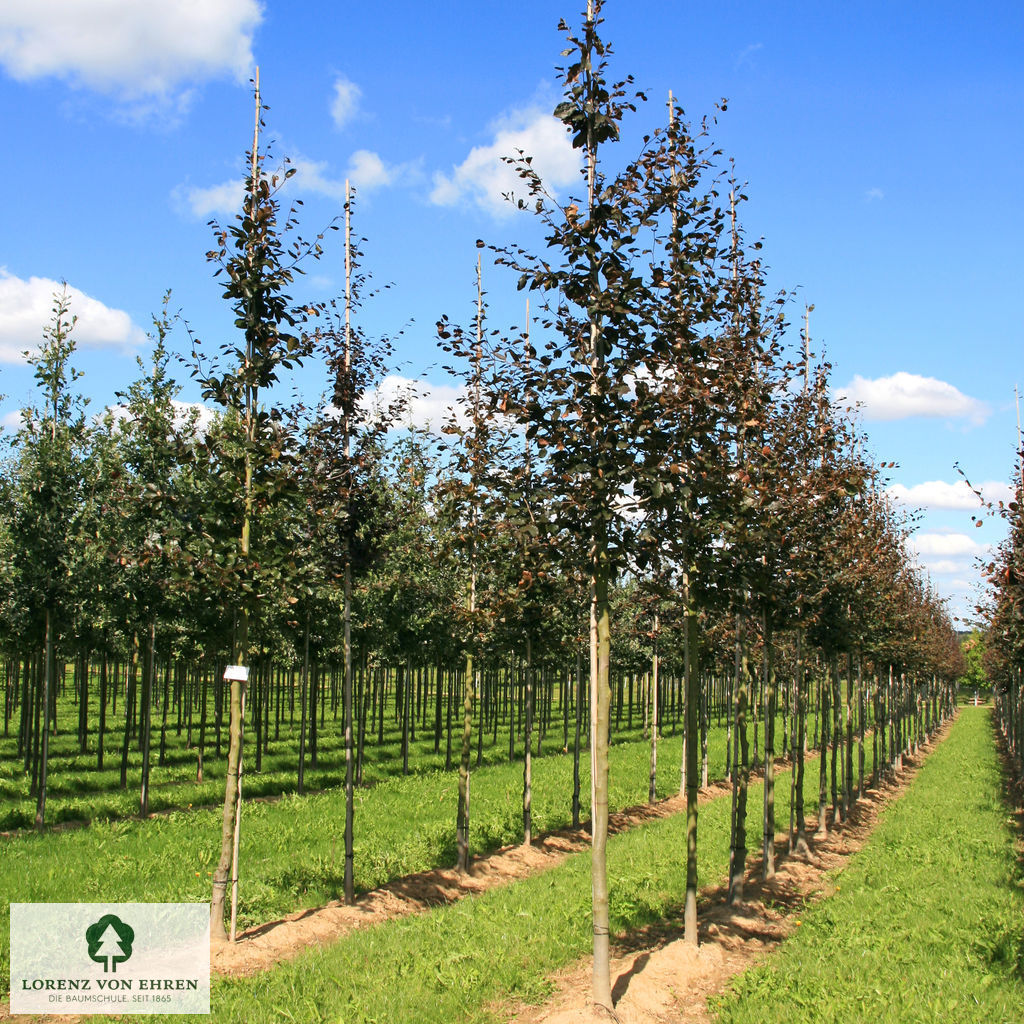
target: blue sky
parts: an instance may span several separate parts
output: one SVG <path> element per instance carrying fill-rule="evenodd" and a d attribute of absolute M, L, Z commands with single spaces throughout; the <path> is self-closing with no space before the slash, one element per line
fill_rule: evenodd
<path fill-rule="evenodd" d="M 448 393 L 432 326 L 443 313 L 467 322 L 472 316 L 475 240 L 537 242 L 537 226 L 502 206 L 500 154 L 520 145 L 564 194 L 575 187 L 575 163 L 549 117 L 557 97 L 558 19 L 577 20 L 581 0 L 360 5 L 263 1 L 38 0 L 0 5 L 0 90 L 9 180 L 0 246 L 0 415 L 10 428 L 21 405 L 33 400 L 31 375 L 18 354 L 38 343 L 57 281 L 74 289 L 82 389 L 100 409 L 136 376 L 135 360 L 166 289 L 196 333 L 212 345 L 230 335 L 230 318 L 206 260 L 210 216 L 230 218 L 251 134 L 251 73 L 258 62 L 274 154 L 292 158 L 304 232 L 313 235 L 339 213 L 345 177 L 357 186 L 356 232 L 366 237 L 365 266 L 388 290 L 368 305 L 363 318 L 370 332 L 398 333 L 402 376 L 424 377 L 435 390 L 421 405 L 440 405 Z M 790 318 L 795 338 L 805 301 L 816 306 L 810 322 L 816 352 L 824 345 L 838 390 L 864 401 L 862 423 L 877 459 L 899 463 L 890 476 L 896 498 L 923 509 L 914 543 L 938 590 L 959 614 L 973 605 L 974 559 L 1002 537 L 998 522 L 975 529 L 955 462 L 998 497 L 1013 465 L 1021 335 L 1024 132 L 1024 8 L 1018 3 L 734 3 L 640 6 L 608 0 L 604 34 L 614 47 L 613 72 L 633 76 L 650 100 L 629 123 L 633 138 L 662 124 L 670 88 L 695 122 L 729 99 L 711 134 L 747 183 L 746 234 L 763 238 L 774 288 L 796 290 Z M 522 319 L 513 282 L 497 269 L 485 268 L 494 326 Z M 302 286 L 312 295 L 339 294 L 344 276 L 339 236 Z"/>

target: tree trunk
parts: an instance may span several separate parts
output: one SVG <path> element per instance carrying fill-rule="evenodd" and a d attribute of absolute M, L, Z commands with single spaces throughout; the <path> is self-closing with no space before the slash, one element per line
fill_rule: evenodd
<path fill-rule="evenodd" d="M 307 727 L 309 669 L 310 665 L 309 657 L 310 617 L 307 613 L 304 643 L 304 650 L 300 702 L 300 729 L 297 780 L 297 790 L 300 795 L 304 792 L 304 776 Z"/>
<path fill-rule="evenodd" d="M 819 677 L 819 705 L 820 709 L 819 742 L 819 784 L 818 821 L 817 836 L 823 836 L 827 834 L 828 778 L 828 756 L 829 688 L 826 674 Z M 829 663 L 829 659 L 827 655 L 824 662 Z"/>
<path fill-rule="evenodd" d="M 651 804 L 656 801 L 657 760 L 659 721 L 658 691 L 659 687 L 659 660 L 658 647 L 659 617 L 655 613 L 654 620 L 654 648 L 650 687 L 650 717 L 651 739 L 648 799 Z"/>
<path fill-rule="evenodd" d="M 775 680 L 772 656 L 772 637 L 769 619 L 765 614 L 764 621 L 764 771 L 763 794 L 763 878 L 767 880 L 775 876 L 775 806 L 774 771 Z"/>
<path fill-rule="evenodd" d="M 523 803 L 524 845 L 529 846 L 532 842 L 532 742 L 534 707 L 533 652 L 531 635 L 527 631 L 526 640 L 525 709 L 525 731 L 523 782 Z"/>
<path fill-rule="evenodd" d="M 746 825 L 747 793 L 749 782 L 749 750 L 747 732 L 747 719 L 749 684 L 749 664 L 746 646 L 745 623 L 742 616 L 738 616 L 736 624 L 735 681 L 735 747 L 732 795 L 732 812 L 728 900 L 734 906 L 743 900 L 746 850 Z"/>
<path fill-rule="evenodd" d="M 87 751 L 88 720 L 89 700 L 89 657 L 84 649 L 79 652 L 77 664 L 79 681 L 78 691 L 79 703 L 79 725 L 78 730 L 79 752 L 84 755 Z"/>
<path fill-rule="evenodd" d="M 839 679 L 838 656 L 834 656 L 830 661 L 831 683 L 832 716 L 831 749 L 831 795 L 833 818 L 833 825 L 839 825 L 843 819 L 839 797 L 838 774 L 840 767 L 839 754 L 843 741 L 841 717 L 841 695 Z"/>
<path fill-rule="evenodd" d="M 133 633 L 127 668 L 126 691 L 124 703 L 125 716 L 120 771 L 120 785 L 122 789 L 127 789 L 127 777 L 129 750 L 133 724 L 136 687 L 136 678 L 138 663 L 138 639 L 137 634 Z"/>
<path fill-rule="evenodd" d="M 41 703 L 43 710 L 40 735 L 40 747 L 36 813 L 35 818 L 35 825 L 38 830 L 42 830 L 45 822 L 45 809 L 47 792 L 49 719 L 49 706 L 50 694 L 53 687 L 53 612 L 48 606 L 45 611 L 45 636 L 43 681 Z"/>
<path fill-rule="evenodd" d="M 601 524 L 598 528 L 599 535 L 595 542 L 591 584 L 591 788 L 593 981 L 594 1004 L 612 1009 L 609 935 L 610 925 L 607 865 L 609 757 L 609 734 L 611 693 L 609 672 L 611 638 L 606 541 Z"/>
<path fill-rule="evenodd" d="M 581 654 L 577 648 L 576 658 L 574 715 L 575 719 L 575 735 L 573 753 L 572 825 L 574 829 L 580 827 L 580 791 L 581 787 L 580 770 L 580 757 L 582 714 L 582 696 L 583 692 Z"/>
<path fill-rule="evenodd" d="M 795 764 L 791 773 L 796 777 L 792 805 L 795 815 L 796 852 L 805 856 L 810 853 L 806 837 L 806 824 L 804 810 L 805 753 L 806 741 L 807 684 L 802 645 L 802 630 L 798 630 L 796 638 L 796 705 L 797 735 L 794 752 Z"/>
<path fill-rule="evenodd" d="M 211 943 L 224 943 L 227 939 L 224 924 L 224 912 L 228 879 L 231 871 L 233 887 L 237 887 L 237 866 L 234 862 L 234 839 L 237 821 L 240 817 L 240 773 L 243 739 L 243 720 L 245 683 L 239 679 L 231 679 L 230 684 L 229 711 L 229 742 L 225 781 L 225 794 L 222 819 L 222 842 L 220 858 L 213 877 L 211 907 Z"/>
<path fill-rule="evenodd" d="M 343 616 L 344 622 L 344 669 L 343 692 L 343 718 L 345 753 L 345 818 L 344 839 L 345 853 L 344 876 L 344 893 L 346 905 L 354 904 L 354 876 L 353 825 L 354 813 L 353 760 L 353 693 L 351 627 L 352 574 L 350 562 L 346 559 L 344 570 Z"/>
<path fill-rule="evenodd" d="M 686 603 L 686 628 L 688 656 L 686 663 L 686 719 L 687 767 L 686 890 L 684 908 L 684 936 L 686 943 L 696 946 L 698 940 L 696 899 L 697 893 L 698 755 L 699 714 L 701 709 L 700 664 L 697 629 L 697 615 L 693 606 L 688 582 L 684 582 L 684 599 Z"/>
<path fill-rule="evenodd" d="M 463 730 L 459 776 L 457 820 L 457 869 L 461 872 L 468 872 L 469 868 L 470 787 L 470 761 L 472 745 L 472 724 L 474 689 L 474 666 L 472 654 L 467 654 L 466 659 L 464 681 Z"/>
<path fill-rule="evenodd" d="M 155 619 L 150 622 L 148 633 L 146 655 L 144 660 L 142 693 L 140 715 L 141 750 L 142 758 L 140 793 L 140 815 L 147 818 L 149 811 L 149 798 L 151 709 L 153 686 L 153 679 L 155 671 Z"/>
<path fill-rule="evenodd" d="M 106 712 L 108 677 L 108 657 L 105 651 L 102 656 L 100 667 L 100 678 L 99 682 L 100 694 L 97 747 L 97 770 L 102 772 L 103 766 L 104 743 L 106 722 Z"/>

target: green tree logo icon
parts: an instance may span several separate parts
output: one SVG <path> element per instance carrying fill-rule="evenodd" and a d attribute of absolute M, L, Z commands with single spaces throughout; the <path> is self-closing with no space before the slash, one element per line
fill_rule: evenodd
<path fill-rule="evenodd" d="M 134 930 L 115 915 L 109 914 L 102 917 L 88 928 L 85 933 L 88 946 L 88 954 L 93 961 L 104 964 L 104 972 L 116 972 L 116 964 L 128 960 L 132 954 L 132 943 L 134 939 Z"/>

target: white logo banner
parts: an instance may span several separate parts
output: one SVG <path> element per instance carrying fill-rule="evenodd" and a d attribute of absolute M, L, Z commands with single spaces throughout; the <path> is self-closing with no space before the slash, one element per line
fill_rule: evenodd
<path fill-rule="evenodd" d="M 90 1014 L 95 1013 L 210 1013 L 209 905 L 136 903 L 106 904 L 10 904 L 10 1013 Z"/>

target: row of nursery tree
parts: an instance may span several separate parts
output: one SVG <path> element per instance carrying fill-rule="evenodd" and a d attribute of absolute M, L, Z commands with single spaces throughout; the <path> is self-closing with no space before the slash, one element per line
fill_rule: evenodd
<path fill-rule="evenodd" d="M 223 936 L 228 881 L 237 884 L 243 733 L 255 732 L 256 769 L 284 715 L 301 719 L 297 785 L 330 709 L 344 738 L 347 798 L 345 896 L 352 900 L 353 796 L 365 747 L 383 739 L 385 713 L 401 722 L 406 770 L 410 735 L 426 726 L 458 769 L 458 865 L 468 868 L 471 769 L 482 731 L 509 728 L 510 756 L 524 757 L 524 835 L 530 841 L 530 759 L 539 734 L 559 730 L 565 750 L 590 749 L 595 1002 L 610 1007 L 607 874 L 608 740 L 615 717 L 642 720 L 650 738 L 653 799 L 658 737 L 666 721 L 684 727 L 683 788 L 687 794 L 686 935 L 696 942 L 697 791 L 704 777 L 702 733 L 712 711 L 728 718 L 734 806 L 731 877 L 735 898 L 743 893 L 751 727 L 758 722 L 764 773 L 763 871 L 774 872 L 773 771 L 777 748 L 792 754 L 802 792 L 804 750 L 820 745 L 821 828 L 829 801 L 840 819 L 864 787 L 864 738 L 875 744 L 876 764 L 893 765 L 951 710 L 961 656 L 947 612 L 904 549 L 907 527 L 885 496 L 882 473 L 830 392 L 827 363 L 811 361 L 808 307 L 796 352 L 785 349 L 787 297 L 768 294 L 760 247 L 745 240 L 740 218 L 744 197 L 702 124 L 694 128 L 671 97 L 633 158 L 620 158 L 622 122 L 645 97 L 609 75 L 598 0 L 591 0 L 579 30 L 566 33 L 559 118 L 582 156 L 579 193 L 562 199 L 548 191 L 527 154 L 509 155 L 521 182 L 511 202 L 544 225 L 545 249 L 493 248 L 498 281 L 511 280 L 535 303 L 521 330 L 491 327 L 478 252 L 476 297 L 466 324 L 441 316 L 436 335 L 463 387 L 443 438 L 399 428 L 404 410 L 372 402 L 390 361 L 389 343 L 368 338 L 359 326 L 367 286 L 347 200 L 341 220 L 346 292 L 330 303 L 295 302 L 289 294 L 304 263 L 320 258 L 326 235 L 303 240 L 279 199 L 290 172 L 270 174 L 262 148 L 260 86 L 243 211 L 216 234 L 210 257 L 238 332 L 209 350 L 189 331 L 190 368 L 214 417 L 205 425 L 182 415 L 167 344 L 180 325 L 166 310 L 155 321 L 153 356 L 111 411 L 90 419 L 76 384 L 73 311 L 62 294 L 32 362 L 38 387 L 3 470 L 0 524 L 6 728 L 15 729 L 44 825 L 48 750 L 59 699 L 78 703 L 80 745 L 102 760 L 106 710 L 123 694 L 123 759 L 131 737 L 142 748 L 141 811 L 147 813 L 151 737 L 176 702 L 227 748 L 222 853 L 213 881 L 213 934 Z M 316 361 L 327 371 L 328 393 L 305 403 L 282 399 L 290 370 Z M 801 801 L 797 801 L 791 842 L 807 844 Z M 579 770 L 572 804 L 579 815 Z"/>
<path fill-rule="evenodd" d="M 986 628 L 980 639 L 985 680 L 992 685 L 998 726 L 1006 745 L 1017 786 L 1024 785 L 1024 450 L 1018 425 L 1018 447 L 1012 500 L 986 503 L 989 513 L 1001 517 L 1007 526 L 1007 536 L 986 568 L 989 587 L 987 599 L 978 610 Z"/>

